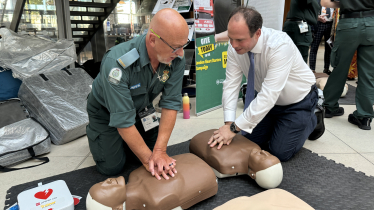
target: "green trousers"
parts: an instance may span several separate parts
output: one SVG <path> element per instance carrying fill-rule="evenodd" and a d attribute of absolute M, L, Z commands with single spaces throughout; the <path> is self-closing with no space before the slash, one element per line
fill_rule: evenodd
<path fill-rule="evenodd" d="M 283 31 L 287 33 L 299 50 L 299 51 L 302 56 L 304 61 L 307 63 L 308 57 L 309 48 L 313 40 L 312 36 L 311 27 L 309 24 L 308 28 L 308 32 L 302 33 L 300 33 L 300 30 L 298 26 L 298 22 L 296 21 L 286 21 L 283 28 Z"/>
<path fill-rule="evenodd" d="M 334 46 L 331 53 L 331 64 L 334 69 L 329 77 L 324 90 L 324 95 L 325 99 L 324 106 L 333 113 L 338 111 L 339 106 L 338 101 L 343 91 L 346 80 L 353 55 L 357 49 L 358 84 L 356 91 L 356 110 L 353 114 L 357 119 L 368 118 L 373 119 L 374 89 L 374 17 L 365 17 L 363 18 L 350 18 L 340 19 L 337 28 Z"/>
<path fill-rule="evenodd" d="M 89 147 L 96 165 L 98 171 L 103 174 L 108 175 L 115 175 L 121 172 L 126 162 L 126 160 L 132 162 L 132 161 L 139 162 L 137 158 L 129 148 L 118 132 L 117 128 L 108 126 L 110 118 L 110 113 L 105 107 L 98 103 L 93 94 L 89 94 L 87 102 L 87 110 L 89 118 L 89 123 L 86 128 L 87 138 L 88 136 Z M 140 134 L 143 138 L 146 144 L 150 149 L 152 151 L 156 142 L 158 134 L 158 127 L 157 127 L 145 132 L 140 119 L 137 119 L 135 125 Z"/>

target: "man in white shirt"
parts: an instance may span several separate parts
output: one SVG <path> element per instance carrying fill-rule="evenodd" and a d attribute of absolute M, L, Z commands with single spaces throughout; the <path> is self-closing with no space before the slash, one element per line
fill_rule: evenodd
<path fill-rule="evenodd" d="M 279 31 L 262 27 L 262 16 L 252 8 L 239 7 L 231 13 L 228 26 L 228 35 L 230 39 L 230 45 L 228 49 L 228 57 L 226 73 L 226 79 L 223 85 L 223 105 L 225 125 L 214 132 L 209 142 L 211 147 L 218 145 L 217 149 L 221 148 L 224 144 L 229 145 L 235 135 L 241 130 L 246 132 L 244 136 L 268 150 L 282 161 L 286 161 L 299 151 L 310 134 L 315 128 L 317 121 L 314 111 L 318 98 L 318 93 L 315 83 L 315 76 L 304 61 L 298 49 L 286 33 Z M 243 113 L 236 119 L 236 111 L 239 91 L 242 75 L 249 76 L 250 68 L 250 56 L 252 52 L 254 56 L 254 73 L 251 79 L 247 77 L 247 87 L 254 81 L 254 88 L 258 94 L 244 109 Z M 250 100 L 246 93 L 246 101 Z M 254 91 L 247 88 L 248 91 Z"/>

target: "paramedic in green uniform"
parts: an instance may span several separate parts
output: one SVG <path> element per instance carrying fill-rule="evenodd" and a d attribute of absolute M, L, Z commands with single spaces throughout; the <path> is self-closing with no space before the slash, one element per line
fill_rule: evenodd
<path fill-rule="evenodd" d="M 181 89 L 185 66 L 185 61 L 183 48 L 189 43 L 188 36 L 189 31 L 186 21 L 179 13 L 171 9 L 162 9 L 154 16 L 150 24 L 148 33 L 113 47 L 107 52 L 103 58 L 99 74 L 92 84 L 92 92 L 88 95 L 87 107 L 89 122 L 87 129 L 87 134 L 90 150 L 99 172 L 106 175 L 114 175 L 120 173 L 126 161 L 131 160 L 131 155 L 138 158 L 146 169 L 159 180 L 163 177 L 168 180 L 170 175 L 174 178 L 176 162 L 166 154 L 166 147 L 175 123 L 178 110 L 180 110 L 182 103 Z M 160 124 L 146 132 L 142 122 L 145 118 L 140 117 L 139 113 L 153 110 L 152 102 L 160 93 L 162 93 L 159 105 L 162 109 Z M 133 61 L 134 53 L 140 57 Z M 151 120 L 154 115 L 149 115 Z"/>
<path fill-rule="evenodd" d="M 331 0 L 321 0 L 322 6 L 334 8 L 340 7 L 340 15 L 339 22 L 336 29 L 336 34 L 334 44 L 331 55 L 331 64 L 334 69 L 327 82 L 324 91 L 325 100 L 324 105 L 326 109 L 326 117 L 340 116 L 344 114 L 344 109 L 339 107 L 338 100 L 343 90 L 346 80 L 352 58 L 357 49 L 358 84 L 356 91 L 356 111 L 348 116 L 348 121 L 353 124 L 364 130 L 371 130 L 370 124 L 374 115 L 373 109 L 374 99 L 374 0 L 359 0 L 351 1 L 345 0 L 340 2 L 331 2 Z"/>
<path fill-rule="evenodd" d="M 321 8 L 318 2 L 320 0 L 291 0 L 290 6 L 290 10 L 287 15 L 286 20 L 283 27 L 283 31 L 287 33 L 293 41 L 299 50 L 305 62 L 307 63 L 308 55 L 309 48 L 313 40 L 311 30 L 311 26 L 317 24 L 318 14 Z M 303 33 L 300 32 L 299 26 L 302 22 L 302 21 L 307 23 L 308 31 Z"/>

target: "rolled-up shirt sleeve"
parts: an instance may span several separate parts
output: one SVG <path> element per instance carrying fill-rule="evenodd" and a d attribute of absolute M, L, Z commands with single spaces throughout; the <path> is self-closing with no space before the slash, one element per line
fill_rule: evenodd
<path fill-rule="evenodd" d="M 110 113 L 110 119 L 109 126 L 119 128 L 124 128 L 132 126 L 135 122 L 136 112 L 129 88 L 128 89 L 129 79 L 129 72 L 122 69 L 117 63 L 114 59 L 107 57 L 104 64 L 101 67 L 100 73 L 101 75 L 100 79 L 103 86 L 103 97 L 105 105 Z M 109 75 L 112 69 L 117 68 L 122 71 L 122 75 L 119 84 L 114 84 L 109 81 Z"/>
<path fill-rule="evenodd" d="M 273 49 L 269 53 L 269 57 L 267 62 L 268 66 L 268 70 L 265 78 L 262 84 L 261 91 L 257 95 L 257 97 L 253 100 L 245 111 L 235 120 L 235 124 L 241 129 L 251 134 L 253 130 L 257 125 L 275 105 L 278 99 L 281 92 L 285 86 L 290 73 L 295 56 L 294 52 L 289 44 L 283 44 Z"/>
<path fill-rule="evenodd" d="M 182 103 L 182 94 L 181 96 L 183 79 L 185 67 L 185 57 L 184 57 L 179 61 L 173 62 L 171 67 L 172 69 L 170 76 L 166 82 L 165 83 L 160 100 L 159 105 L 162 108 L 170 109 L 179 111 L 181 109 Z M 178 59 L 180 58 L 175 58 Z"/>
<path fill-rule="evenodd" d="M 236 111 L 239 93 L 239 91 L 243 73 L 239 62 L 234 55 L 234 50 L 230 44 L 227 51 L 228 59 L 227 57 L 226 78 L 223 84 L 223 91 L 222 100 L 224 115 L 224 122 L 234 122 L 236 117 Z"/>

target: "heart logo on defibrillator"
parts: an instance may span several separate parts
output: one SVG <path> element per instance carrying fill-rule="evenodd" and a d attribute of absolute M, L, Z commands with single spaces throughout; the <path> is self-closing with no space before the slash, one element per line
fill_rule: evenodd
<path fill-rule="evenodd" d="M 46 199 L 52 194 L 53 190 L 51 189 L 46 189 L 46 190 L 38 192 L 34 195 L 35 198 L 40 199 L 44 199 L 44 200 Z"/>

